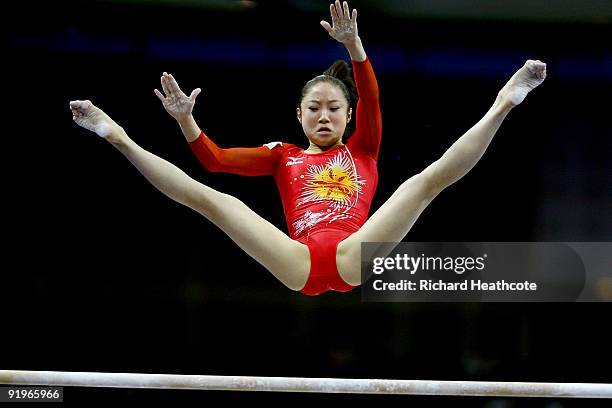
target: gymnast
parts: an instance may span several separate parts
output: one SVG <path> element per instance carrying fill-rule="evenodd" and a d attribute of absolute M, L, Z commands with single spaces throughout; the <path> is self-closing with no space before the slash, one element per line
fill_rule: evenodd
<path fill-rule="evenodd" d="M 287 287 L 307 295 L 316 295 L 330 290 L 346 292 L 361 284 L 361 242 L 399 242 L 404 238 L 425 208 L 443 190 L 461 178 L 479 161 L 507 114 L 525 98 L 528 93 L 542 83 L 546 76 L 546 65 L 538 60 L 528 60 L 499 91 L 493 104 L 484 117 L 465 133 L 436 161 L 401 184 L 386 202 L 368 219 L 368 214 L 377 184 L 377 161 L 382 131 L 378 88 L 372 65 L 364 50 L 357 28 L 357 10 L 350 11 L 348 4 L 337 1 L 330 5 L 331 23 L 320 21 L 330 36 L 345 46 L 351 58 L 354 82 L 346 62 L 338 61 L 322 74 L 308 81 L 302 89 L 297 115 L 308 141 L 307 149 L 283 142 L 271 142 L 256 148 L 219 148 L 197 125 L 192 114 L 196 98 L 201 91 L 198 87 L 188 96 L 182 92 L 173 76 L 166 73 L 161 78 L 162 92 L 155 90 L 165 109 L 178 123 L 192 150 L 204 167 L 210 171 L 233 173 L 248 176 L 273 176 L 280 192 L 289 231 L 289 236 L 254 212 L 238 199 L 197 182 L 175 166 L 138 146 L 115 121 L 88 100 L 70 102 L 73 119 L 78 125 L 96 133 L 117 148 L 153 186 L 170 198 L 198 212 L 225 232 L 238 246 L 262 265 Z M 355 120 L 355 131 L 349 131 L 351 120 Z"/>

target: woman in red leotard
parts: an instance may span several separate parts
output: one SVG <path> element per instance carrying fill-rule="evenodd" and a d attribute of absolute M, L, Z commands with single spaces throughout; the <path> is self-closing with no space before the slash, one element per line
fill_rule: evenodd
<path fill-rule="evenodd" d="M 70 105 L 74 120 L 80 125 L 102 136 L 122 152 L 153 185 L 169 197 L 199 212 L 220 228 L 242 248 L 288 287 L 308 295 L 316 295 L 329 290 L 348 291 L 361 283 L 360 242 L 394 242 L 402 240 L 423 210 L 442 190 L 465 175 L 481 157 L 508 112 L 546 78 L 545 63 L 528 60 L 500 91 L 492 107 L 479 122 L 458 139 L 439 160 L 408 180 L 368 219 L 368 214 L 377 183 L 377 160 L 382 130 L 377 82 L 370 62 L 366 55 L 357 30 L 357 11 L 337 1 L 330 6 L 332 23 L 320 22 L 330 35 L 346 47 L 352 60 L 354 83 L 346 63 L 338 61 L 325 72 L 309 81 L 302 90 L 297 116 L 310 145 L 305 149 L 288 143 L 272 142 L 256 148 L 219 148 L 196 124 L 192 112 L 199 88 L 188 96 L 182 92 L 172 75 L 166 73 L 161 77 L 162 92 L 154 90 L 168 113 L 177 120 L 191 148 L 204 167 L 210 170 L 251 176 L 269 175 L 274 177 L 280 192 L 289 231 L 289 236 L 256 214 L 240 201 L 197 182 L 171 164 L 137 146 L 113 120 L 88 101 L 72 101 Z M 346 129 L 355 116 L 355 131 L 348 135 Z"/>

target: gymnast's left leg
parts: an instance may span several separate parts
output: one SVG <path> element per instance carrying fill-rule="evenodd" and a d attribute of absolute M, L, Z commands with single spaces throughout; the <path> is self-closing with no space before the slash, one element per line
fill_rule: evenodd
<path fill-rule="evenodd" d="M 493 105 L 481 120 L 462 136 L 445 152 L 443 156 L 420 173 L 407 180 L 394 193 L 372 216 L 361 229 L 338 244 L 336 259 L 339 274 L 350 285 L 361 285 L 361 242 L 399 242 L 404 238 L 425 208 L 440 192 L 464 176 L 480 159 L 503 121 L 512 108 L 521 103 L 528 93 L 543 82 L 546 76 L 546 65 L 539 61 L 528 60 L 522 68 L 517 71 L 499 93 Z"/>

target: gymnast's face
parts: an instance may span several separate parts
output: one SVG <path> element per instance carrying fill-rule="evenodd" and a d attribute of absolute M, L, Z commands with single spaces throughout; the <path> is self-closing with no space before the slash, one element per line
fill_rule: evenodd
<path fill-rule="evenodd" d="M 342 91 L 338 86 L 328 82 L 323 81 L 313 85 L 303 98 L 297 111 L 298 120 L 301 124 L 304 132 L 308 138 L 311 144 L 315 144 L 322 148 L 330 147 L 342 144 L 342 138 L 347 124 L 351 119 L 352 110 L 348 105 L 348 103 Z"/>

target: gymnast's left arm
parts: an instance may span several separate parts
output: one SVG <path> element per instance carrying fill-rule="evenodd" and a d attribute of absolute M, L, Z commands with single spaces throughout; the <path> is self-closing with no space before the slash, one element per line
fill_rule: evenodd
<path fill-rule="evenodd" d="M 349 145 L 355 146 L 376 160 L 378 155 L 382 133 L 382 123 L 379 99 L 379 91 L 377 81 L 370 61 L 365 52 L 361 39 L 358 34 L 357 19 L 357 10 L 353 9 L 352 14 L 346 1 L 341 5 L 337 0 L 330 8 L 332 25 L 325 21 L 321 21 L 321 25 L 327 30 L 330 36 L 343 44 L 347 49 L 351 57 L 356 85 L 359 98 L 356 110 L 356 130 L 349 140 Z"/>
<path fill-rule="evenodd" d="M 349 9 L 348 3 L 344 1 L 341 7 L 340 2 L 337 0 L 330 5 L 330 11 L 332 22 L 331 26 L 326 20 L 319 23 L 324 27 L 331 37 L 344 45 L 347 49 L 351 57 L 352 61 L 363 62 L 367 59 L 366 54 L 358 34 L 357 21 L 357 10 L 353 8 L 352 15 Z"/>

